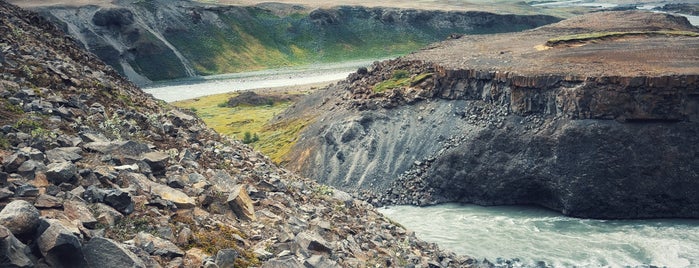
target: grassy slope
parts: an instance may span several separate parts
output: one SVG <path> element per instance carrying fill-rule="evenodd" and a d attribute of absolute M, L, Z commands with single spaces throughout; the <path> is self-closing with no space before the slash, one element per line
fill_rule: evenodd
<path fill-rule="evenodd" d="M 239 93 L 225 93 L 172 103 L 177 107 L 194 110 L 204 121 L 207 125 L 222 134 L 232 136 L 242 140 L 245 133 L 258 134 L 259 140 L 251 144 L 254 148 L 271 157 L 274 162 L 280 163 L 283 157 L 293 146 L 300 131 L 311 122 L 312 118 L 306 118 L 281 122 L 271 125 L 268 122 L 291 105 L 291 102 L 277 102 L 272 105 L 226 107 L 225 104 L 228 100 Z M 287 94 L 305 94 L 305 92 L 294 91 Z"/>
<path fill-rule="evenodd" d="M 415 21 L 408 23 L 389 23 L 376 19 L 374 14 L 364 9 L 345 7 L 335 10 L 337 17 L 337 23 L 323 24 L 314 23 L 307 13 L 295 13 L 285 16 L 279 16 L 267 10 L 256 7 L 230 7 L 226 9 L 214 11 L 220 20 L 220 25 L 209 24 L 205 20 L 197 23 L 193 23 L 190 29 L 166 32 L 165 37 L 187 58 L 193 63 L 197 72 L 204 75 L 236 72 L 301 65 L 319 62 L 334 62 L 359 59 L 381 58 L 408 53 L 435 41 L 442 40 L 452 33 L 487 33 L 519 30 L 532 27 L 507 23 L 490 23 L 478 29 L 467 29 L 456 27 L 443 27 L 437 28 L 427 22 Z"/>

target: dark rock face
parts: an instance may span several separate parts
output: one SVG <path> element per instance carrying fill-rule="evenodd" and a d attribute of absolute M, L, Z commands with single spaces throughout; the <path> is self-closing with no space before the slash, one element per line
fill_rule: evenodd
<path fill-rule="evenodd" d="M 511 129 L 485 129 L 467 137 L 463 143 L 449 150 L 435 161 L 422 176 L 434 190 L 440 201 L 457 201 L 488 205 L 513 204 L 537 204 L 578 217 L 609 218 L 688 217 L 699 217 L 696 212 L 699 202 L 693 193 L 697 188 L 695 169 L 699 164 L 695 153 L 699 151 L 698 129 L 690 123 L 625 124 L 614 121 L 598 121 L 590 120 L 566 121 L 560 120 L 544 131 L 530 130 L 514 122 L 505 125 Z"/>
<path fill-rule="evenodd" d="M 92 20 L 93 23 L 98 26 L 111 27 L 121 28 L 121 27 L 130 25 L 134 23 L 134 14 L 130 10 L 123 8 L 111 8 L 109 9 L 103 9 L 99 10 L 93 15 Z"/>

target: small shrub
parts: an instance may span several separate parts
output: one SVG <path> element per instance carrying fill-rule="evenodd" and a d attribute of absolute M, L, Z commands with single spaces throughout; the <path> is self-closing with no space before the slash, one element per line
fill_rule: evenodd
<path fill-rule="evenodd" d="M 244 135 L 242 142 L 245 144 L 248 144 L 253 143 L 259 141 L 259 137 L 257 134 L 257 133 L 252 134 L 249 132 L 245 132 Z"/>

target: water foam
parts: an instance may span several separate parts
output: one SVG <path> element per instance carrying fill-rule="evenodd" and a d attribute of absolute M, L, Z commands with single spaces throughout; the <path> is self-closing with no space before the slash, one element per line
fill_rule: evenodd
<path fill-rule="evenodd" d="M 385 208 L 381 210 L 384 214 L 415 232 L 418 237 L 430 242 L 435 242 L 446 249 L 481 259 L 486 258 L 492 261 L 500 257 L 507 259 L 517 258 L 528 264 L 533 264 L 537 261 L 543 261 L 556 267 L 614 267 L 652 265 L 672 267 L 692 267 L 699 266 L 699 220 L 592 220 L 566 217 L 552 211 L 531 207 L 508 206 L 504 207 L 483 207 L 472 205 L 447 204 L 423 208 L 404 206 Z"/>

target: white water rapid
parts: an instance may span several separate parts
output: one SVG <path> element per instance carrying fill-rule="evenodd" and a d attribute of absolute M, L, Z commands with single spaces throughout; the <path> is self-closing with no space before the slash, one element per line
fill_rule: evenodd
<path fill-rule="evenodd" d="M 507 206 L 493 207 L 484 207 L 473 205 L 446 204 L 429 207 L 395 206 L 381 209 L 382 213 L 416 233 L 417 237 L 427 241 L 437 243 L 443 248 L 481 260 L 485 258 L 494 263 L 499 258 L 506 260 L 519 259 L 522 264 L 535 265 L 538 260 L 555 267 L 617 267 L 650 265 L 672 267 L 699 267 L 699 220 L 664 219 L 644 220 L 594 220 L 565 217 L 555 212 L 534 207 Z"/>

